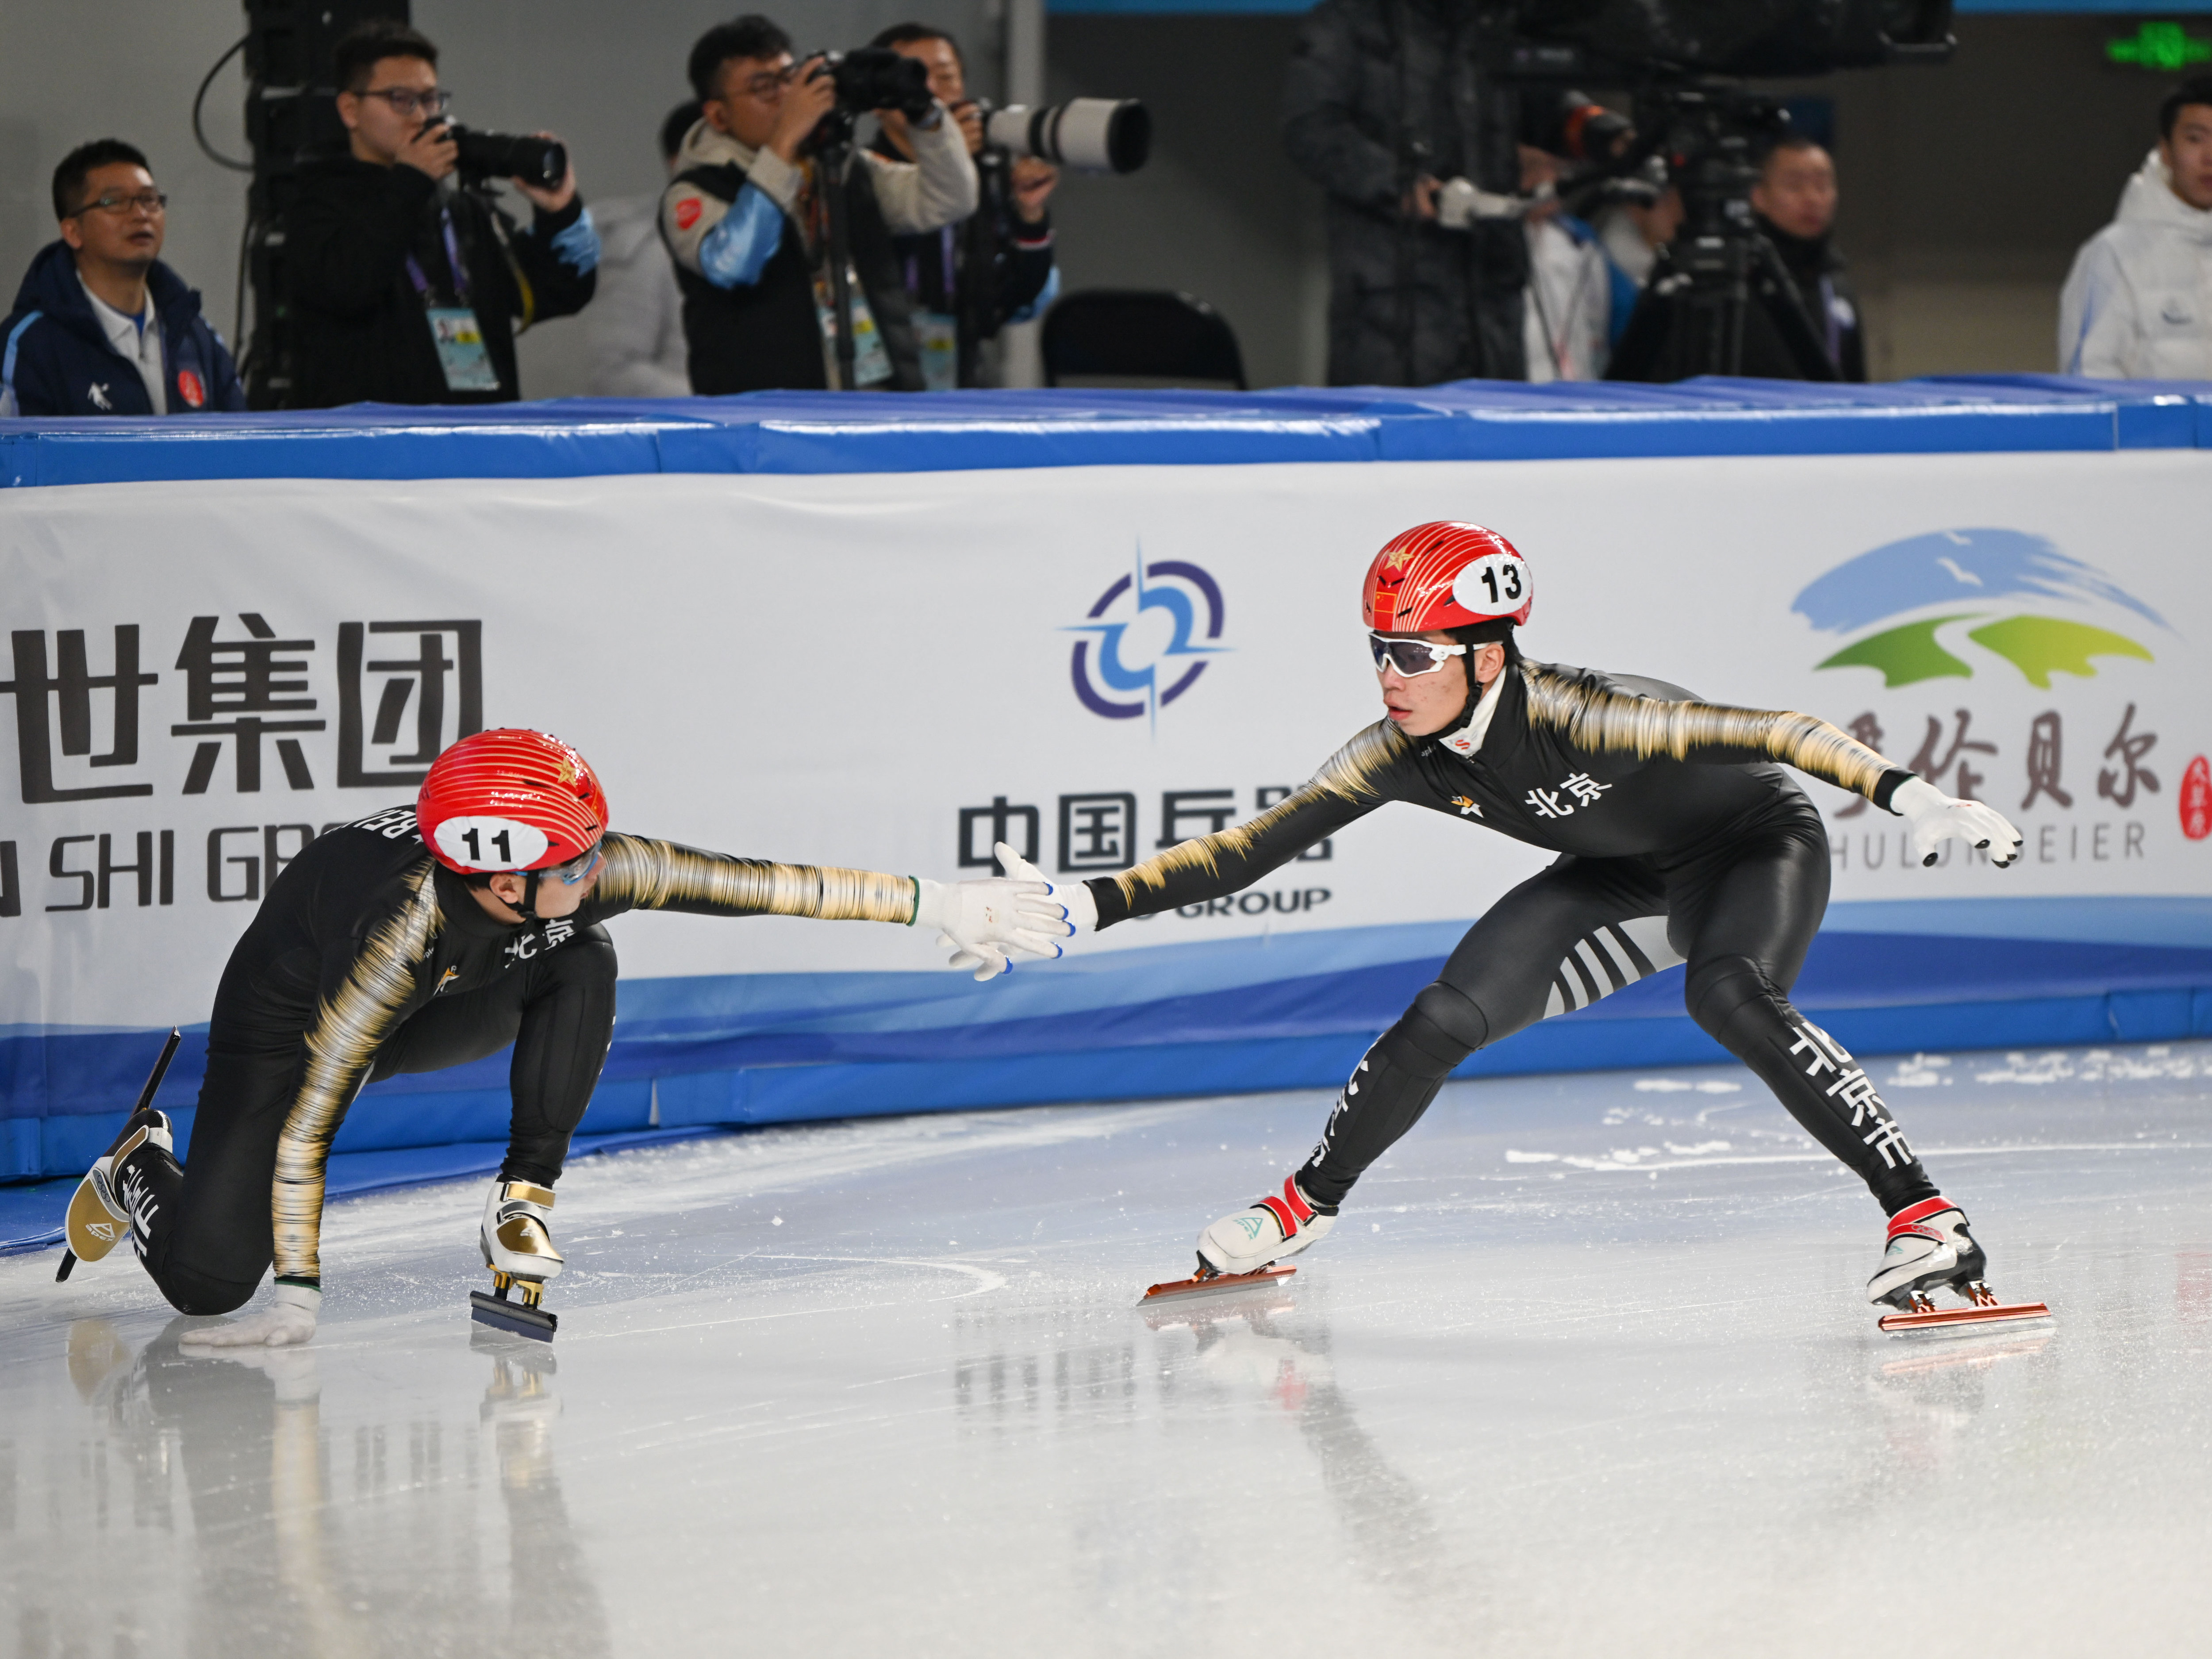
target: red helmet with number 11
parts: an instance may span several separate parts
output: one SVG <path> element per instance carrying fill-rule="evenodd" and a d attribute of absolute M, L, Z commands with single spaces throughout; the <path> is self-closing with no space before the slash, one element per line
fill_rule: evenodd
<path fill-rule="evenodd" d="M 594 850 L 606 830 L 609 803 L 593 771 L 574 749 L 547 733 L 512 728 L 482 732 L 459 740 L 434 761 L 417 794 L 417 823 L 424 841 L 439 861 L 461 874 L 548 870 L 574 862 Z"/>
<path fill-rule="evenodd" d="M 1367 628 L 1377 633 L 1421 633 L 1450 629 L 1503 619 L 1526 623 L 1533 606 L 1533 584 L 1527 562 L 1505 538 L 1487 528 L 1465 522 L 1439 521 L 1419 525 L 1395 537 L 1380 550 L 1368 569 L 1362 592 L 1363 616 Z"/>

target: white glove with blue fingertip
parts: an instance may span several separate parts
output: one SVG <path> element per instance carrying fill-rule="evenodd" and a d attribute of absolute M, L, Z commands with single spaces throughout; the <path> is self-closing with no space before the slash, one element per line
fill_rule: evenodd
<path fill-rule="evenodd" d="M 974 969 L 974 977 L 981 981 L 1011 971 L 1014 955 L 1050 959 L 1062 954 L 1058 940 L 1073 933 L 1061 904 L 1050 896 L 1050 884 L 1038 878 L 981 878 L 948 884 L 917 878 L 917 902 L 914 925 L 938 930 L 938 944 L 952 948 L 951 967 Z"/>

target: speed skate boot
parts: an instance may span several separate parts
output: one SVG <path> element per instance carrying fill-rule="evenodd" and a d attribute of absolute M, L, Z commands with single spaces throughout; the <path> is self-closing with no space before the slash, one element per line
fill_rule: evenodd
<path fill-rule="evenodd" d="M 556 1197 L 551 1190 L 526 1182 L 495 1180 L 489 1191 L 480 1231 L 480 1249 L 493 1278 L 494 1294 L 471 1293 L 472 1315 L 479 1322 L 541 1340 L 550 1340 L 558 1319 L 540 1307 L 544 1283 L 560 1274 L 564 1262 L 550 1234 L 550 1213 Z M 507 1300 L 510 1290 L 519 1292 L 520 1303 Z"/>
<path fill-rule="evenodd" d="M 1885 1331 L 1962 1324 L 1976 1324 L 2048 1317 L 2048 1309 L 2044 1304 L 2001 1304 L 1985 1282 L 1987 1259 L 1961 1209 L 1939 1194 L 1906 1207 L 1890 1218 L 1882 1266 L 1869 1283 L 1869 1301 L 1898 1310 L 1878 1322 Z M 1939 1286 L 1948 1286 L 1966 1300 L 1967 1307 L 1939 1310 L 1930 1293 Z"/>
<path fill-rule="evenodd" d="M 95 1161 L 82 1180 L 69 1205 L 64 1224 L 67 1250 L 60 1276 L 65 1278 L 74 1261 L 96 1261 L 105 1257 L 131 1230 L 131 1212 L 120 1174 L 124 1162 L 149 1144 L 173 1158 L 173 1140 L 170 1120 L 164 1112 L 148 1107 L 133 1113 L 106 1153 Z"/>
<path fill-rule="evenodd" d="M 1249 1207 L 1214 1222 L 1198 1236 L 1196 1272 L 1191 1279 L 1155 1285 L 1147 1290 L 1144 1303 L 1201 1291 L 1232 1290 L 1285 1279 L 1296 1270 L 1275 1267 L 1281 1259 L 1304 1250 L 1326 1235 L 1334 1224 L 1337 1206 L 1316 1207 L 1304 1195 L 1293 1176 L 1285 1179 L 1281 1195 L 1263 1197 Z"/>

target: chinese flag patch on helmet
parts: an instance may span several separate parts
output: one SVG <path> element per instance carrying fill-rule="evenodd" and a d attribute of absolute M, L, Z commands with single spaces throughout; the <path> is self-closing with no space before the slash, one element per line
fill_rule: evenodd
<path fill-rule="evenodd" d="M 609 805 L 593 771 L 575 750 L 548 733 L 511 728 L 478 732 L 453 744 L 434 760 L 418 793 L 417 822 L 424 841 L 441 863 L 461 873 L 544 869 L 571 861 L 595 848 L 606 830 Z"/>
<path fill-rule="evenodd" d="M 1370 565 L 1362 590 L 1363 617 L 1368 629 L 1379 633 L 1420 633 L 1449 629 L 1504 618 L 1519 624 L 1527 623 L 1533 606 L 1533 584 L 1527 562 L 1504 537 L 1485 527 L 1464 522 L 1437 521 L 1410 528 L 1386 544 Z"/>

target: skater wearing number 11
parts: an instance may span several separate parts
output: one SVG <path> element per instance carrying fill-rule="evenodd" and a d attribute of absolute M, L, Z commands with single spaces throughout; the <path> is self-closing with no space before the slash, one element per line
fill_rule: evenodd
<path fill-rule="evenodd" d="M 1374 810 L 1397 800 L 1454 817 L 1560 855 L 1476 921 L 1432 982 L 1356 1066 L 1307 1162 L 1255 1205 L 1212 1223 L 1199 1236 L 1197 1278 L 1154 1292 L 1199 1290 L 1268 1268 L 1324 1238 L 1362 1172 L 1417 1122 L 1451 1071 L 1471 1054 L 1677 963 L 1687 963 L 1684 996 L 1692 1018 L 1760 1078 L 1808 1134 L 1864 1180 L 1889 1218 L 1869 1300 L 1897 1308 L 1884 1326 L 2040 1316 L 2040 1304 L 2001 1308 L 1984 1284 L 1986 1260 L 1960 1206 L 1941 1194 L 1863 1068 L 1788 1000 L 1827 902 L 1831 863 L 1822 817 L 1784 765 L 1856 793 L 1908 821 L 1915 850 L 1930 864 L 1944 838 L 1961 839 L 2003 868 L 2020 855 L 2020 832 L 1986 805 L 1955 799 L 1814 717 L 1707 704 L 1676 685 L 1525 659 L 1515 640 L 1534 607 L 1529 565 L 1502 535 L 1468 523 L 1417 526 L 1388 543 L 1368 568 L 1361 602 L 1386 717 L 1343 745 L 1297 793 L 1244 824 L 1182 844 L 1120 874 L 1053 890 L 1076 927 L 1102 927 L 1236 892 Z M 1967 1305 L 1936 1311 L 1930 1292 L 1952 1287 Z M 1010 876 L 1042 878 L 1002 847 Z"/>

